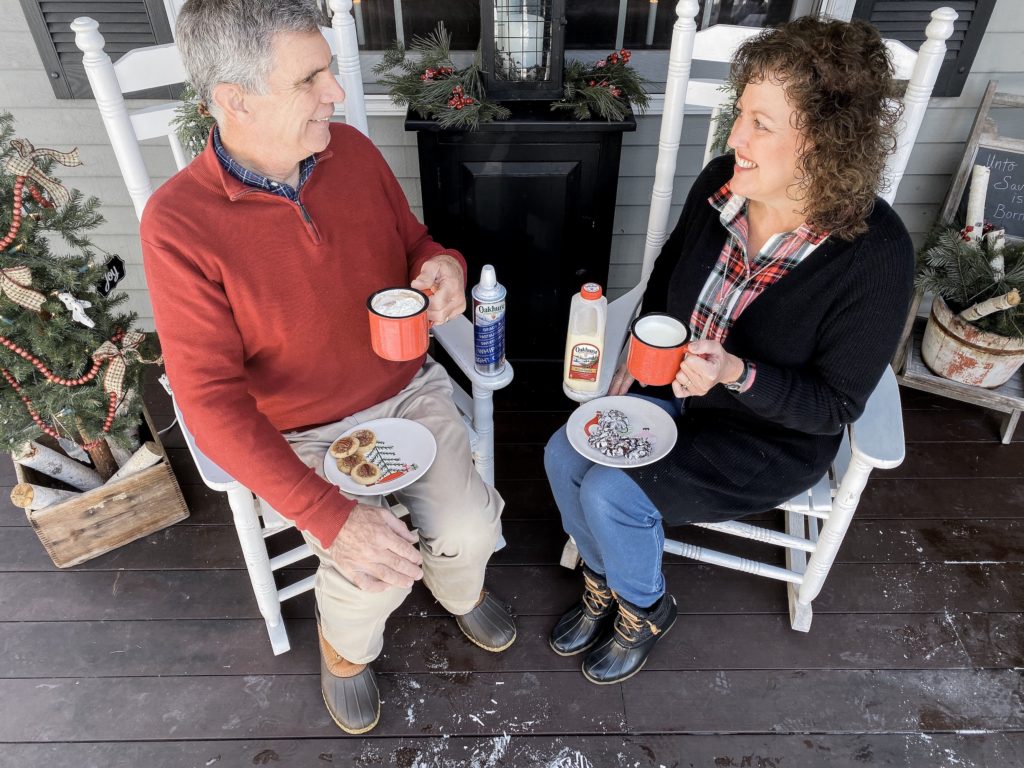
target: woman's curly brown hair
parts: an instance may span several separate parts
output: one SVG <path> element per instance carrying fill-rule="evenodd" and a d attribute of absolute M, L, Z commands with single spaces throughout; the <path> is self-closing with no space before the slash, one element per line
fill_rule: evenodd
<path fill-rule="evenodd" d="M 763 32 L 738 47 L 729 78 L 738 95 L 747 83 L 767 80 L 782 84 L 796 113 L 796 127 L 808 141 L 798 163 L 808 223 L 847 241 L 867 230 L 866 221 L 882 183 L 886 157 L 895 149 L 897 126 L 902 110 L 887 48 L 876 29 L 863 21 L 845 22 L 804 17 Z"/>

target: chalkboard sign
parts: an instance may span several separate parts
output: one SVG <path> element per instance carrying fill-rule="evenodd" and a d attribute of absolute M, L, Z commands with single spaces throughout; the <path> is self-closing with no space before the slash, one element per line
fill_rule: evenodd
<path fill-rule="evenodd" d="M 995 227 L 1005 229 L 1008 237 L 1024 238 L 1024 152 L 1013 149 L 989 147 L 979 145 L 972 165 L 983 165 L 990 169 L 989 183 L 985 203 L 984 220 Z M 964 186 L 957 211 L 957 221 L 965 222 L 966 208 L 970 185 L 969 180 Z"/>
<path fill-rule="evenodd" d="M 1024 96 L 996 91 L 997 81 L 989 81 L 965 145 L 965 152 L 948 190 L 939 219 L 943 225 L 963 224 L 966 213 L 966 203 L 969 196 L 970 178 L 975 164 L 986 165 L 990 170 L 984 215 L 984 221 L 1006 230 L 1007 237 L 1019 240 L 1024 239 L 1024 139 L 1000 135 L 992 108 L 1000 108 L 1000 118 L 1011 117 L 1011 125 L 1018 126 L 1020 116 L 1024 114 Z"/>

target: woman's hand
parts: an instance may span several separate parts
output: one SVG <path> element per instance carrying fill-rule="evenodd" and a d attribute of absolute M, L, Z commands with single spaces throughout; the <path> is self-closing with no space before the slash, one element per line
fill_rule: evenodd
<path fill-rule="evenodd" d="M 673 392 L 680 398 L 705 395 L 715 384 L 734 382 L 742 375 L 744 365 L 741 359 L 725 351 L 720 342 L 706 339 L 691 342 L 675 379 L 672 383 Z"/>
<path fill-rule="evenodd" d="M 608 395 L 625 395 L 635 380 L 628 372 L 626 363 L 624 361 L 617 369 L 609 386 Z"/>

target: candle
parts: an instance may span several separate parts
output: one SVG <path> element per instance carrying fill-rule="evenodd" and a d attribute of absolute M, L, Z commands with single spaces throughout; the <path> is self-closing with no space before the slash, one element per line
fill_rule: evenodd
<path fill-rule="evenodd" d="M 967 229 L 967 237 L 969 241 L 976 242 L 981 239 L 984 222 L 984 208 L 990 174 L 990 169 L 983 165 L 974 165 L 970 185 L 965 224 Z"/>
<path fill-rule="evenodd" d="M 617 50 L 624 48 L 624 36 L 627 10 L 628 0 L 620 0 L 620 7 L 618 15 L 615 48 Z"/>
<path fill-rule="evenodd" d="M 403 21 L 402 0 L 394 0 L 395 25 L 396 31 L 396 39 L 403 48 L 405 45 L 404 26 Z"/>
<path fill-rule="evenodd" d="M 358 46 L 362 46 L 365 44 L 364 35 L 364 26 L 361 8 L 361 0 L 353 0 L 355 20 Z"/>
<path fill-rule="evenodd" d="M 653 45 L 655 29 L 656 16 L 658 8 L 658 0 L 650 0 L 649 7 L 649 11 L 646 38 L 646 45 L 649 46 Z"/>

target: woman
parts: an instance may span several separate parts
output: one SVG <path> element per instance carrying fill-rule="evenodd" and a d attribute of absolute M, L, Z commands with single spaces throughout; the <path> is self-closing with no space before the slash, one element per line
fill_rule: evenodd
<path fill-rule="evenodd" d="M 640 389 L 624 369 L 617 371 L 609 394 L 643 394 L 674 415 L 680 436 L 670 455 L 653 465 L 625 470 L 594 465 L 572 450 L 563 428 L 552 437 L 544 453 L 547 475 L 567 533 L 573 536 L 584 561 L 584 595 L 553 628 L 549 643 L 562 656 L 584 653 L 583 674 L 594 683 L 616 683 L 639 671 L 657 640 L 671 628 L 678 610 L 662 575 L 663 524 L 721 521 L 770 510 L 811 485 L 827 470 L 839 447 L 844 427 L 857 419 L 895 349 L 912 291 L 914 259 L 910 237 L 892 209 L 877 196 L 886 156 L 893 148 L 899 107 L 894 106 L 892 68 L 880 36 L 870 25 L 803 18 L 764 32 L 739 48 L 730 74 L 739 95 L 728 145 L 734 153 L 712 161 L 694 182 L 676 228 L 655 263 L 641 312 L 667 312 L 687 324 L 694 339 L 670 387 Z"/>

